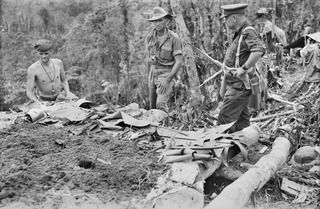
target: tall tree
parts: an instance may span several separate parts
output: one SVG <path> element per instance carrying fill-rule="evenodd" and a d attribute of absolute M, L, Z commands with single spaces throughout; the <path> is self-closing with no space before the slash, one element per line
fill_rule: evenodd
<path fill-rule="evenodd" d="M 123 71 L 126 73 L 128 78 L 129 78 L 129 58 L 130 54 L 129 41 L 128 27 L 129 27 L 128 8 L 128 4 L 127 0 L 121 0 L 120 2 L 120 6 L 123 18 L 123 36 L 124 44 L 122 54 L 122 60 L 121 62 Z"/>
<path fill-rule="evenodd" d="M 196 105 L 200 103 L 200 95 L 201 95 L 199 87 L 200 84 L 199 79 L 197 72 L 195 60 L 192 49 L 191 42 L 190 34 L 186 26 L 183 16 L 183 9 L 181 5 L 180 4 L 179 0 L 171 0 L 170 2 L 173 13 L 176 15 L 176 31 L 181 39 L 183 44 L 183 48 L 185 63 L 184 62 L 185 65 L 188 77 L 188 81 L 190 86 L 191 92 L 191 97 L 193 101 L 193 104 Z"/>

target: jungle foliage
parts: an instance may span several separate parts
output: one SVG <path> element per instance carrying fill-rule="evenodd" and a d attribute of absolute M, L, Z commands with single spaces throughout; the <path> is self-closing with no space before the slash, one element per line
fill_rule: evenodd
<path fill-rule="evenodd" d="M 134 101 L 147 108 L 148 104 L 147 70 L 145 63 L 146 56 L 144 39 L 151 28 L 146 19 L 148 13 L 155 6 L 161 6 L 170 10 L 170 1 L 160 0 L 119 0 L 115 1 L 109 0 L 72 0 L 68 1 L 56 0 L 47 1 L 43 0 L 1 0 L 1 45 L 0 110 L 4 110 L 15 104 L 20 104 L 27 101 L 25 90 L 27 68 L 38 59 L 33 47 L 34 42 L 38 39 L 43 38 L 51 39 L 54 43 L 54 57 L 62 59 L 65 64 L 71 90 L 79 96 L 87 98 L 97 102 L 123 105 Z M 228 38 L 225 34 L 219 18 L 221 4 L 238 3 L 242 1 L 228 0 L 190 0 L 181 1 L 185 22 L 190 33 L 192 42 L 216 59 L 221 61 L 226 50 Z M 258 7 L 266 7 L 275 8 L 276 24 L 287 32 L 289 42 L 299 37 L 306 22 L 311 22 L 313 28 L 319 28 L 320 1 L 314 0 L 307 1 L 299 0 L 292 1 L 288 0 L 258 0 L 245 1 L 249 4 L 248 11 L 249 16 L 252 20 Z M 172 99 L 172 104 L 181 105 L 188 102 L 188 78 L 184 68 L 179 74 L 179 81 L 175 87 L 175 93 Z M 200 82 L 219 70 L 207 60 L 196 58 Z M 213 86 L 206 86 L 207 98 L 212 98 Z"/>

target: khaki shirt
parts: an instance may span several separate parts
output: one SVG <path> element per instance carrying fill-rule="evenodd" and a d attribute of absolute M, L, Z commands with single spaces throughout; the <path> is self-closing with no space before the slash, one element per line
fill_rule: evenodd
<path fill-rule="evenodd" d="M 285 46 L 286 45 L 287 45 L 286 35 L 284 31 L 282 29 L 275 25 L 273 27 L 273 23 L 267 20 L 266 19 L 262 33 L 262 35 L 266 35 L 268 33 L 272 32 L 274 29 L 274 33 L 278 41 L 279 42 Z"/>
<path fill-rule="evenodd" d="M 148 62 L 152 65 L 156 65 L 173 66 L 175 62 L 174 57 L 174 56 L 178 55 L 182 55 L 182 46 L 181 41 L 177 34 L 172 31 L 168 29 L 167 29 L 165 34 L 164 37 L 161 42 L 159 42 L 156 36 L 155 31 L 153 31 L 153 33 L 147 37 L 148 57 Z"/>
<path fill-rule="evenodd" d="M 317 44 L 307 44 L 304 48 L 300 50 L 301 57 L 304 58 L 305 62 L 305 70 L 306 68 L 305 81 L 308 82 L 320 82 L 320 46 Z"/>
<path fill-rule="evenodd" d="M 228 48 L 226 53 L 224 63 L 225 61 L 226 66 L 231 67 L 241 67 L 247 60 L 252 52 L 260 52 L 265 53 L 265 47 L 263 43 L 259 38 L 255 30 L 251 29 L 246 29 L 244 32 L 243 29 L 249 26 L 250 26 L 249 22 L 245 22 L 235 34 L 232 42 Z M 231 85 L 235 88 L 239 88 L 240 89 L 244 88 L 244 84 L 243 83 L 239 78 L 235 77 L 230 74 L 226 73 L 226 80 L 227 84 Z M 238 44 L 241 33 L 242 33 L 243 37 L 240 47 L 239 60 L 239 66 L 235 66 L 237 49 L 238 48 Z"/>

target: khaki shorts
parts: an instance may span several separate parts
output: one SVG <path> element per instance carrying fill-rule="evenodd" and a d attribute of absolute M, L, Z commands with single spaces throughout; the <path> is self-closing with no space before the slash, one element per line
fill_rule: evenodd
<path fill-rule="evenodd" d="M 159 86 L 162 81 L 167 78 L 171 71 L 172 67 L 172 66 L 165 67 L 161 68 L 160 66 L 158 67 L 152 65 L 151 68 L 149 76 L 149 82 L 150 98 L 151 108 L 156 108 L 154 107 L 155 105 L 157 109 L 162 109 L 168 112 L 168 108 L 167 103 L 170 97 L 174 85 L 174 81 L 173 80 L 170 82 L 168 87 L 165 92 L 161 93 L 159 91 Z"/>

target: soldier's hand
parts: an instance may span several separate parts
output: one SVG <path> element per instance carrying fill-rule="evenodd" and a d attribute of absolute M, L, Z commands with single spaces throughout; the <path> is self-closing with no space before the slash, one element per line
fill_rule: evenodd
<path fill-rule="evenodd" d="M 74 101 L 78 99 L 78 97 L 69 91 L 67 92 L 66 93 L 65 99 L 68 101 Z"/>
<path fill-rule="evenodd" d="M 168 79 L 164 79 L 160 81 L 159 84 L 158 89 L 159 87 L 159 92 L 160 94 L 164 94 L 166 91 L 169 85 L 169 83 Z"/>

